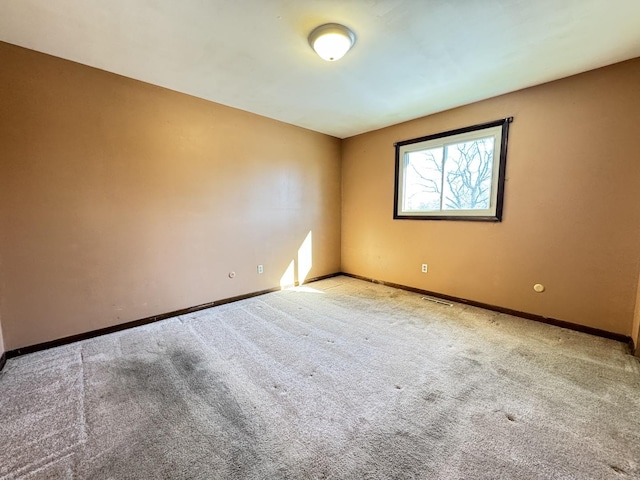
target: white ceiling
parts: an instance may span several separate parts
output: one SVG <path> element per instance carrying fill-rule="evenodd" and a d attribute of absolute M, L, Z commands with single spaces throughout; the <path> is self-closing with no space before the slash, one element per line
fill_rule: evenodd
<path fill-rule="evenodd" d="M 640 0 L 84 0 L 0 0 L 0 40 L 46 53 L 342 138 L 483 99 L 640 56 Z M 344 23 L 358 35 L 354 48 L 339 62 L 322 61 L 308 46 L 307 35 L 315 26 L 330 22 Z"/>

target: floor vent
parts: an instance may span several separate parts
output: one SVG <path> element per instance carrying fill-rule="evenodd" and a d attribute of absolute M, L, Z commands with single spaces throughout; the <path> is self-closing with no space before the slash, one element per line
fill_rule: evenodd
<path fill-rule="evenodd" d="M 453 306 L 453 304 L 440 299 L 435 298 L 431 297 L 425 297 L 420 297 L 424 300 L 426 300 L 435 303 L 448 306 Z"/>

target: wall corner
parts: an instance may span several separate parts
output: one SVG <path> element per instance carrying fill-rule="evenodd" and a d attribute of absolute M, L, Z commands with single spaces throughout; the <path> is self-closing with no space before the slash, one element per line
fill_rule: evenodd
<path fill-rule="evenodd" d="M 639 276 L 637 286 L 636 299 L 632 328 L 631 336 L 632 342 L 632 353 L 640 358 L 640 274 Z"/>

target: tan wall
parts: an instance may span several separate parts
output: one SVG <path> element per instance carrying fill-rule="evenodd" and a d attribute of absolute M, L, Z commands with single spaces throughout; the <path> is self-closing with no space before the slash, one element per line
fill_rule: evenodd
<path fill-rule="evenodd" d="M 338 272 L 340 265 L 340 143 L 338 139 L 31 51 L 0 43 L 0 197 L 1 313 L 7 350 L 276 286 L 308 234 L 312 232 L 312 267 L 306 278 Z M 265 274 L 257 275 L 256 266 L 264 263 Z M 233 280 L 227 276 L 231 270 L 238 274 Z"/>
<path fill-rule="evenodd" d="M 632 330 L 632 338 L 635 349 L 635 354 L 640 357 L 640 277 L 638 281 L 634 316 Z"/>
<path fill-rule="evenodd" d="M 630 336 L 631 332 L 640 260 L 640 162 L 638 128 L 640 121 L 640 59 L 634 60 L 354 137 L 343 141 L 342 271 L 553 318 Z M 506 117 L 515 116 L 510 132 L 503 221 L 498 223 L 398 220 L 392 218 L 394 186 L 394 142 Z M 545 284 L 547 291 L 538 295 L 531 287 L 536 283 Z M 429 273 L 420 273 L 420 263 L 429 263 Z"/>

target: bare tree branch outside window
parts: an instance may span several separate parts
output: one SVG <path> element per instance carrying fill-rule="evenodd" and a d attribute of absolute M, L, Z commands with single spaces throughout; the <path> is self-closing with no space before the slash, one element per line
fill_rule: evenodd
<path fill-rule="evenodd" d="M 490 137 L 469 142 L 465 142 L 427 150 L 409 153 L 406 195 L 410 208 L 415 210 L 442 209 L 485 209 L 489 207 L 493 160 L 494 138 Z"/>

